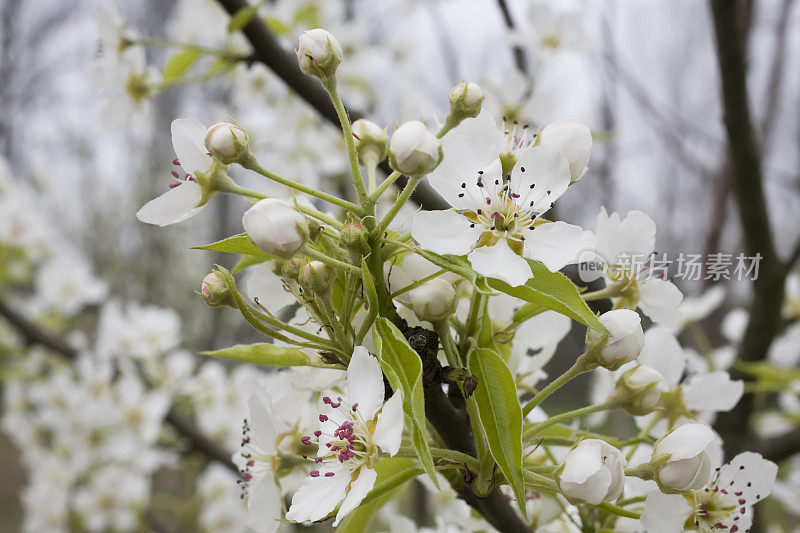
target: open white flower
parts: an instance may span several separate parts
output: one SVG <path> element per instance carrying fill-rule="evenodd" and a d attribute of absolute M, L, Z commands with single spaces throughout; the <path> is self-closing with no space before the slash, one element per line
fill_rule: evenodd
<path fill-rule="evenodd" d="M 362 345 L 355 349 L 347 371 L 346 398 L 325 396 L 319 417 L 320 425 L 313 435 L 318 444 L 318 456 L 314 460 L 315 466 L 293 497 L 291 506 L 286 515 L 286 519 L 298 522 L 312 522 L 325 518 L 341 503 L 333 525 L 337 525 L 350 512 L 355 509 L 374 486 L 378 474 L 372 467 L 379 458 L 380 450 L 394 456 L 401 445 L 404 418 L 401 395 L 399 391 L 384 403 L 384 386 L 381 368 L 376 358 L 370 355 Z M 312 443 L 312 436 L 304 436 L 301 441 L 307 445 Z"/>
<path fill-rule="evenodd" d="M 204 144 L 207 132 L 207 128 L 197 120 L 189 118 L 181 118 L 173 121 L 171 127 L 173 148 L 177 157 L 173 162 L 176 168 L 171 171 L 176 182 L 170 185 L 170 190 L 147 203 L 136 213 L 137 218 L 143 222 L 160 226 L 165 226 L 181 222 L 195 215 L 202 208 L 203 190 L 196 180 L 197 172 L 209 172 L 213 161 Z"/>
<path fill-rule="evenodd" d="M 587 439 L 580 442 L 569 452 L 556 472 L 556 483 L 559 489 L 566 498 L 572 501 L 580 501 L 595 505 L 605 502 L 612 501 L 619 497 L 624 487 L 625 481 L 624 467 L 627 463 L 625 457 L 618 449 L 599 439 Z"/>
<path fill-rule="evenodd" d="M 667 489 L 680 491 L 695 490 L 702 488 L 710 481 L 713 463 L 708 451 L 715 439 L 715 434 L 707 425 L 695 423 L 687 423 L 676 428 L 656 442 L 651 456 L 655 461 L 659 456 L 668 455 L 667 461 L 658 469 L 656 480 L 661 486 Z"/>
<path fill-rule="evenodd" d="M 681 319 L 681 312 L 677 309 L 683 297 L 680 291 L 674 284 L 660 277 L 660 273 L 648 268 L 650 257 L 654 253 L 656 229 L 655 223 L 648 215 L 639 211 L 631 211 L 623 220 L 618 213 L 607 214 L 605 208 L 601 208 L 596 227 L 597 253 L 606 265 L 606 283 L 629 282 L 626 290 L 638 292 L 638 308 L 655 322 L 670 327 L 676 327 Z"/>
<path fill-rule="evenodd" d="M 706 487 L 681 494 L 664 494 L 660 492 L 653 492 L 648 495 L 641 518 L 641 523 L 648 533 L 676 533 L 686 531 L 696 531 L 707 532 L 723 530 L 733 533 L 747 531 L 752 523 L 753 517 L 752 506 L 768 496 L 775 482 L 778 466 L 753 452 L 746 452 L 736 456 L 730 463 L 720 468 L 717 475 Z"/>
<path fill-rule="evenodd" d="M 570 161 L 557 142 L 534 145 L 527 128 L 514 127 L 508 131 L 500 131 L 488 112 L 482 112 L 477 118 L 465 120 L 442 139 L 443 161 L 429 176 L 430 185 L 456 209 L 417 213 L 413 222 L 412 234 L 422 247 L 439 253 L 468 256 L 474 270 L 481 274 L 503 280 L 512 285 L 519 285 L 531 278 L 531 271 L 526 259 L 538 260 L 553 272 L 576 260 L 581 251 L 594 248 L 594 235 L 578 227 L 561 221 L 549 223 L 540 218 L 567 189 L 571 181 Z M 501 159 L 507 164 L 514 162 L 513 166 L 505 176 Z"/>
<path fill-rule="evenodd" d="M 271 415 L 267 407 L 258 396 L 252 395 L 248 401 L 249 417 L 244 424 L 242 439 L 242 450 L 233 456 L 233 460 L 239 468 L 242 478 L 241 484 L 244 491 L 248 512 L 247 526 L 260 533 L 275 533 L 281 525 L 279 521 L 282 511 L 281 492 L 274 479 L 273 468 L 277 454 L 275 446 L 277 432 Z"/>

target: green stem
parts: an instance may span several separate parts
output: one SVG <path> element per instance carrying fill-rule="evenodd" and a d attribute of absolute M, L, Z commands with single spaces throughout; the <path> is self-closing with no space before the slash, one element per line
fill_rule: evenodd
<path fill-rule="evenodd" d="M 550 478 L 534 472 L 527 469 L 523 469 L 523 475 L 526 485 L 533 485 L 539 488 L 556 491 L 558 491 L 554 481 Z"/>
<path fill-rule="evenodd" d="M 555 380 L 548 385 L 533 397 L 523 408 L 523 415 L 526 415 L 545 399 L 559 388 L 577 376 L 593 368 L 589 361 L 587 352 L 578 357 L 578 358 L 573 366 Z"/>
<path fill-rule="evenodd" d="M 367 196 L 367 192 L 359 166 L 358 157 L 350 121 L 341 99 L 338 93 L 335 76 L 332 76 L 328 79 L 322 79 L 323 85 L 328 92 L 330 96 L 340 122 L 346 144 L 353 182 L 360 200 L 363 202 Z"/>
<path fill-rule="evenodd" d="M 361 268 L 337 259 L 333 258 L 314 249 L 307 245 L 302 252 L 312 258 L 320 261 L 336 269 L 343 269 L 359 275 L 361 274 Z"/>
<path fill-rule="evenodd" d="M 463 367 L 463 363 L 459 354 L 459 352 L 452 335 L 449 321 L 446 319 L 435 324 L 435 329 L 440 339 L 449 365 L 454 368 L 458 369 Z"/>
<path fill-rule="evenodd" d="M 546 428 L 558 423 L 581 417 L 597 412 L 615 408 L 616 402 L 603 402 L 605 403 L 585 407 L 549 417 L 548 419 L 529 428 L 523 434 L 523 439 L 527 439 L 536 435 Z"/>
<path fill-rule="evenodd" d="M 472 469 L 477 469 L 480 465 L 479 460 L 467 454 L 453 450 L 432 447 L 430 448 L 431 456 L 435 459 L 446 459 L 464 464 Z M 417 453 L 413 447 L 406 446 L 402 446 L 399 450 L 397 455 L 403 457 L 417 457 Z"/>
<path fill-rule="evenodd" d="M 218 49 L 187 42 L 174 41 L 158 38 L 124 38 L 123 46 L 138 46 L 153 47 L 193 49 L 208 55 L 212 55 L 233 61 L 238 61 L 246 59 L 248 55 L 243 55 L 224 49 Z"/>
<path fill-rule="evenodd" d="M 620 291 L 616 284 L 612 284 L 602 289 L 595 291 L 589 292 L 582 294 L 583 301 L 591 301 L 606 298 L 611 298 L 615 297 L 620 296 Z"/>
<path fill-rule="evenodd" d="M 482 293 L 473 287 L 473 291 L 471 296 L 470 305 L 468 316 L 460 336 L 460 342 L 459 349 L 464 354 L 469 346 L 469 338 L 475 335 L 477 329 L 476 325 L 481 311 L 484 307 L 486 299 L 486 295 Z"/>
<path fill-rule="evenodd" d="M 244 158 L 240 161 L 240 165 L 244 168 L 251 170 L 267 178 L 290 188 L 310 195 L 338 206 L 359 216 L 363 215 L 363 207 L 335 196 L 304 185 L 293 180 L 279 176 L 265 169 L 258 164 L 254 157 L 249 158 Z"/>
<path fill-rule="evenodd" d="M 392 293 L 389 297 L 393 299 L 422 285 L 438 277 L 447 271 L 444 269 L 440 269 L 432 274 L 410 284 Z"/>
<path fill-rule="evenodd" d="M 402 174 L 398 171 L 393 171 L 370 195 L 370 199 L 377 200 Z"/>
<path fill-rule="evenodd" d="M 638 520 L 641 516 L 641 514 L 619 507 L 610 503 L 605 502 L 598 505 L 598 508 L 610 513 L 623 517 L 630 518 Z"/>
<path fill-rule="evenodd" d="M 420 177 L 411 177 L 406 184 L 406 185 L 378 226 L 378 234 L 382 234 L 387 229 L 389 225 L 399 212 L 408 200 L 410 196 L 422 178 Z"/>

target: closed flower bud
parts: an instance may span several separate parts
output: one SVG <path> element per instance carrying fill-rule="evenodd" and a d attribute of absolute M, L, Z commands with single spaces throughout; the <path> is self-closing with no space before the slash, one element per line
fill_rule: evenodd
<path fill-rule="evenodd" d="M 458 117 L 459 121 L 464 119 L 477 117 L 481 110 L 482 104 L 485 96 L 481 88 L 478 84 L 473 82 L 462 81 L 452 89 L 449 96 L 450 108 L 450 115 L 454 117 Z"/>
<path fill-rule="evenodd" d="M 343 227 L 340 231 L 340 243 L 342 247 L 357 256 L 363 255 L 367 250 L 369 246 L 367 239 L 368 233 L 361 224 L 354 222 L 344 223 Z"/>
<path fill-rule="evenodd" d="M 229 164 L 238 160 L 244 155 L 248 154 L 250 145 L 249 137 L 240 128 L 233 124 L 225 122 L 220 122 L 213 125 L 207 130 L 204 142 L 205 147 L 212 155 L 225 164 Z"/>
<path fill-rule="evenodd" d="M 356 140 L 355 144 L 359 159 L 361 164 L 376 164 L 385 159 L 388 152 L 388 136 L 385 128 L 381 128 L 373 122 L 363 119 L 358 119 L 352 125 L 352 131 Z"/>
<path fill-rule="evenodd" d="M 644 335 L 641 325 L 641 319 L 637 313 L 628 309 L 617 309 L 605 313 L 599 317 L 600 322 L 609 330 L 610 335 L 606 335 L 590 328 L 587 332 L 586 341 L 590 350 L 594 351 L 597 364 L 611 370 L 615 370 L 624 364 L 636 358 L 642 350 L 644 343 Z"/>
<path fill-rule="evenodd" d="M 332 77 L 343 58 L 343 52 L 340 44 L 331 33 L 323 29 L 311 29 L 300 35 L 297 55 L 300 68 L 304 73 L 322 78 Z"/>
<path fill-rule="evenodd" d="M 456 293 L 451 283 L 441 278 L 435 278 L 399 296 L 398 299 L 405 305 L 410 308 L 421 321 L 438 322 L 447 318 L 455 311 Z"/>
<path fill-rule="evenodd" d="M 411 121 L 403 124 L 392 135 L 389 145 L 389 160 L 392 168 L 408 176 L 415 177 L 420 177 L 430 172 L 438 166 L 442 159 L 443 155 L 439 139 L 427 129 L 421 121 Z"/>
<path fill-rule="evenodd" d="M 281 199 L 262 199 L 245 212 L 242 221 L 245 230 L 258 248 L 269 254 L 285 258 L 291 257 L 303 247 L 309 236 L 308 224 L 304 216 L 290 204 Z"/>
<path fill-rule="evenodd" d="M 594 505 L 615 500 L 621 495 L 625 482 L 624 468 L 627 463 L 624 456 L 620 451 L 604 441 L 597 439 L 588 439 L 580 442 L 567 454 L 564 460 L 555 473 L 555 479 L 557 487 L 566 498 L 573 503 L 584 502 Z"/>
<path fill-rule="evenodd" d="M 572 184 L 578 181 L 586 171 L 592 146 L 592 138 L 590 130 L 586 125 L 577 122 L 567 121 L 557 121 L 548 125 L 541 131 L 540 140 L 541 144 L 559 149 L 569 163 Z"/>
<path fill-rule="evenodd" d="M 630 414 L 636 416 L 641 416 L 652 412 L 658 403 L 662 392 L 666 392 L 669 388 L 663 376 L 657 370 L 645 365 L 637 365 L 622 374 L 615 384 L 615 396 L 620 402 L 620 407 Z"/>
<path fill-rule="evenodd" d="M 223 278 L 216 272 L 211 272 L 205 276 L 202 282 L 201 289 L 201 295 L 208 305 L 212 307 L 217 307 L 225 305 L 229 305 L 233 306 L 233 298 Z"/>
<path fill-rule="evenodd" d="M 311 292 L 318 295 L 324 296 L 328 295 L 332 286 L 334 276 L 335 272 L 322 262 L 316 260 L 312 260 L 305 264 L 302 268 L 298 277 L 298 281 L 302 287 Z"/>
<path fill-rule="evenodd" d="M 714 432 L 707 425 L 696 423 L 688 423 L 674 429 L 654 444 L 651 461 L 657 468 L 654 478 L 664 492 L 681 492 L 700 489 L 706 486 L 711 479 L 713 468 L 713 462 L 708 451 L 715 438 Z"/>
<path fill-rule="evenodd" d="M 302 272 L 303 267 L 308 260 L 304 255 L 296 255 L 291 258 L 286 260 L 273 261 L 273 272 L 279 276 L 288 279 L 297 280 Z"/>

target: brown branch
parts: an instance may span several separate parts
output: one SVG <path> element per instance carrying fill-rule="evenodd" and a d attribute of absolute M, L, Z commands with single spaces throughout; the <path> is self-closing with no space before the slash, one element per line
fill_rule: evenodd
<path fill-rule="evenodd" d="M 515 65 L 518 71 L 524 74 L 528 74 L 528 66 L 525 51 L 520 45 L 514 45 L 512 48 L 512 52 L 514 57 Z M 506 0 L 497 0 L 500 9 L 506 26 L 509 30 L 514 31 L 516 27 Z"/>
<path fill-rule="evenodd" d="M 78 351 L 63 339 L 41 328 L 12 307 L 0 298 L 0 315 L 19 332 L 28 346 L 37 345 L 47 348 L 67 359 L 74 360 L 78 357 Z M 190 443 L 190 451 L 197 451 L 205 455 L 208 459 L 217 461 L 237 473 L 238 469 L 231 459 L 231 454 L 202 432 L 188 419 L 177 413 L 173 408 L 166 415 L 165 420 L 179 435 Z"/>
<path fill-rule="evenodd" d="M 754 447 L 753 451 L 759 453 L 765 458 L 775 462 L 779 462 L 788 458 L 800 452 L 800 432 L 796 431 L 792 431 L 784 435 L 761 441 Z"/>
<path fill-rule="evenodd" d="M 772 341 L 779 332 L 781 322 L 780 311 L 783 297 L 785 269 L 776 254 L 764 192 L 760 155 L 752 120 L 747 90 L 744 39 L 739 21 L 741 3 L 734 0 L 710 0 L 721 81 L 724 119 L 733 174 L 733 192 L 738 208 L 745 249 L 749 256 L 760 254 L 759 276 L 753 282 L 752 299 L 749 309 L 750 320 L 742 338 L 737 355 L 741 361 L 763 360 Z M 731 455 L 747 449 L 749 439 L 749 419 L 753 409 L 752 395 L 746 395 L 735 410 L 718 417 L 717 428 L 729 448 Z M 747 378 L 733 371 L 734 378 Z"/>
<path fill-rule="evenodd" d="M 304 74 L 299 68 L 295 54 L 284 49 L 276 37 L 259 17 L 254 17 L 242 30 L 253 49 L 249 61 L 258 62 L 270 69 L 300 97 L 316 110 L 327 120 L 338 127 L 339 123 L 337 115 L 328 95 L 318 80 Z M 420 182 L 411 197 L 414 201 L 426 209 L 445 209 L 451 207 L 425 182 Z M 230 16 L 250 4 L 245 0 L 216 0 Z M 362 117 L 362 113 L 348 108 L 348 113 L 352 122 Z M 380 168 L 388 175 L 391 171 L 385 161 Z M 404 176 L 396 182 L 401 188 L 406 181 Z"/>

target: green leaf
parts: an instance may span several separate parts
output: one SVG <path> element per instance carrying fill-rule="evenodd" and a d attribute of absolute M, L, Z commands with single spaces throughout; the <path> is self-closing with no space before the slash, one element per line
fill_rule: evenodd
<path fill-rule="evenodd" d="M 543 264 L 533 261 L 528 261 L 534 276 L 524 285 L 513 287 L 503 281 L 492 278 L 487 278 L 487 283 L 491 288 L 521 299 L 544 308 L 556 311 L 588 326 L 604 334 L 608 334 L 607 330 L 583 300 L 576 286 L 565 276 L 559 272 L 550 272 Z"/>
<path fill-rule="evenodd" d="M 519 403 L 513 375 L 501 357 L 493 351 L 486 349 L 476 349 L 471 352 L 468 361 L 468 369 L 478 379 L 478 385 L 470 400 L 476 403 L 480 421 L 488 441 L 490 452 L 513 489 L 521 511 L 525 516 L 525 488 L 522 467 L 522 433 L 523 419 L 522 410 Z"/>
<path fill-rule="evenodd" d="M 526 303 L 515 312 L 513 318 L 513 323 L 522 323 L 531 318 L 549 309 L 540 303 Z"/>
<path fill-rule="evenodd" d="M 289 35 L 291 31 L 290 27 L 285 24 L 284 22 L 277 18 L 273 17 L 264 17 L 263 20 L 264 22 L 272 32 L 278 35 Z"/>
<path fill-rule="evenodd" d="M 387 503 L 396 498 L 408 482 L 420 473 L 413 459 L 407 458 L 394 457 L 385 459 L 379 462 L 375 466 L 378 476 L 374 487 L 358 507 L 346 517 L 336 529 L 336 533 L 364 533 L 375 530 L 370 527 L 376 512 Z"/>
<path fill-rule="evenodd" d="M 269 259 L 269 257 L 265 256 L 243 255 L 237 262 L 235 266 L 231 270 L 231 274 L 237 274 L 248 267 L 263 263 Z"/>
<path fill-rule="evenodd" d="M 374 324 L 373 337 L 377 353 L 382 369 L 393 389 L 402 392 L 404 412 L 411 427 L 412 442 L 422 466 L 438 487 L 434 466 L 426 438 L 426 424 L 424 394 L 422 380 L 422 363 L 420 357 L 410 346 L 400 331 L 387 319 L 382 317 Z"/>
<path fill-rule="evenodd" d="M 240 344 L 214 351 L 199 352 L 203 355 L 265 366 L 280 367 L 309 366 L 323 368 L 336 368 L 310 356 L 300 349 L 274 345 L 269 343 L 258 343 L 254 344 Z"/>
<path fill-rule="evenodd" d="M 248 25 L 257 13 L 258 5 L 250 5 L 241 8 L 231 17 L 227 29 L 228 33 L 232 33 L 241 29 Z"/>
<path fill-rule="evenodd" d="M 179 51 L 168 60 L 163 69 L 163 77 L 165 81 L 171 81 L 181 77 L 186 72 L 202 57 L 203 53 L 200 49 L 189 46 Z"/>
<path fill-rule="evenodd" d="M 229 253 L 235 253 L 245 255 L 250 255 L 270 259 L 271 256 L 262 251 L 257 247 L 246 233 L 241 233 L 207 245 L 194 247 L 191 249 L 214 251 Z"/>

